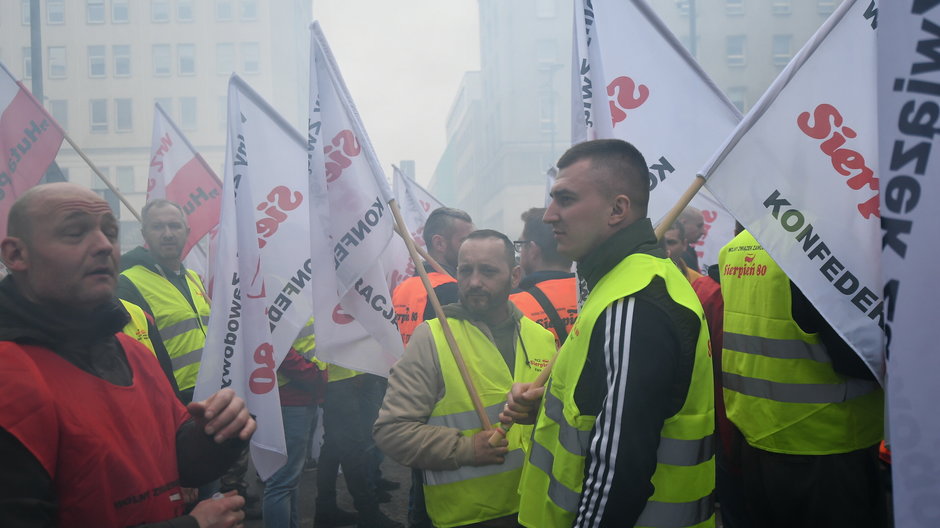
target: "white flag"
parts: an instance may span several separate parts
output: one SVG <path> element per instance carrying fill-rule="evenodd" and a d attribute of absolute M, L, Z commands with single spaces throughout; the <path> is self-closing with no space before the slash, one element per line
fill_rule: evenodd
<path fill-rule="evenodd" d="M 580 116 L 572 121 L 572 140 L 576 142 L 593 139 L 614 138 L 625 140 L 637 147 L 649 163 L 650 195 L 648 214 L 654 225 L 671 209 L 694 180 L 695 172 L 710 156 L 740 120 L 740 114 L 646 3 L 642 0 L 575 0 L 575 40 L 573 44 L 575 87 L 572 103 L 573 113 L 580 109 Z M 706 215 L 706 231 L 696 247 L 702 265 L 717 263 L 718 250 L 733 237 L 734 219 L 705 192 L 700 192 L 691 203 Z"/>
<path fill-rule="evenodd" d="M 306 143 L 302 137 L 241 79 L 233 75 L 229 82 L 228 105 L 228 134 L 218 250 L 214 272 L 215 282 L 212 312 L 194 399 L 203 399 L 220 388 L 229 387 L 246 400 L 250 411 L 258 420 L 258 429 L 251 441 L 252 459 L 262 479 L 266 479 L 284 464 L 286 458 L 276 370 L 312 312 L 311 266 L 309 238 L 309 212 Z"/>
<path fill-rule="evenodd" d="M 423 238 L 423 232 L 424 226 L 431 211 L 444 205 L 419 184 L 402 173 L 399 168 L 393 165 L 393 192 L 400 209 L 402 217 L 417 247 L 426 249 L 426 244 Z M 398 237 L 394 237 L 383 255 L 383 259 L 386 264 L 387 280 L 390 291 L 394 291 L 395 287 L 406 279 L 416 274 L 415 264 L 411 259 L 404 241 Z"/>
<path fill-rule="evenodd" d="M 383 255 L 393 236 L 394 220 L 388 205 L 392 193 L 318 23 L 311 24 L 310 111 L 308 142 L 311 198 L 313 206 L 310 221 L 310 234 L 316 271 L 314 285 L 316 302 L 315 322 L 318 358 L 342 366 L 385 376 L 403 352 L 387 279 L 388 275 Z"/>
<path fill-rule="evenodd" d="M 881 296 L 879 186 L 875 171 L 878 167 L 875 67 L 875 32 L 866 8 L 870 1 L 845 0 L 792 60 L 701 173 L 708 178 L 707 186 L 756 238 L 832 326 L 859 353 L 879 380 L 883 378 L 882 332 L 883 304 Z"/>
<path fill-rule="evenodd" d="M 154 110 L 154 116 L 147 198 L 147 202 L 157 199 L 166 199 L 181 206 L 185 214 L 191 231 L 183 251 L 186 267 L 195 271 L 206 280 L 209 274 L 208 249 L 210 234 L 218 225 L 221 206 L 221 184 L 214 172 L 173 122 L 158 102 Z"/>
<path fill-rule="evenodd" d="M 937 353 L 936 330 L 929 322 L 940 310 L 936 272 L 940 257 L 940 217 L 937 205 L 940 201 L 940 155 L 938 138 L 940 111 L 940 0 L 881 3 L 878 16 L 878 96 L 880 148 L 882 258 L 887 342 L 888 407 L 892 461 L 895 526 L 931 528 L 940 525 L 940 451 L 940 422 L 936 418 L 936 403 L 940 398 L 936 375 L 940 370 L 940 357 Z"/>

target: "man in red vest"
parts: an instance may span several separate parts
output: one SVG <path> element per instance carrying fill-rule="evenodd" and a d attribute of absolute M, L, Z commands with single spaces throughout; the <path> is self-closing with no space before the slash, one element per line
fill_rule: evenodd
<path fill-rule="evenodd" d="M 179 401 L 150 349 L 120 331 L 130 319 L 115 298 L 118 269 L 118 222 L 105 201 L 92 191 L 70 183 L 55 183 L 31 188 L 14 203 L 9 212 L 8 232 L 0 243 L 0 255 L 12 274 L 0 282 L 0 458 L 0 518 L 6 526 L 147 526 L 183 516 L 181 486 L 194 487 L 215 479 L 239 456 L 256 427 L 243 400 L 227 389 L 186 407 Z M 234 526 L 244 519 L 242 497 L 228 495 L 198 503 L 188 518 L 175 520 L 173 526 Z"/>
<path fill-rule="evenodd" d="M 542 221 L 546 208 L 532 208 L 521 215 L 524 225 L 521 239 L 514 242 L 524 276 L 519 285 L 518 292 L 511 295 L 510 300 L 528 317 L 552 332 L 555 336 L 557 346 L 562 345 L 578 314 L 577 291 L 577 280 L 571 271 L 572 263 L 571 259 L 558 253 L 551 226 Z"/>

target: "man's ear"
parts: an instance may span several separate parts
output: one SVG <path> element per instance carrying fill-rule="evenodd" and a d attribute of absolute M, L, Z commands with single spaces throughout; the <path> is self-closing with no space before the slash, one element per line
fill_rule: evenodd
<path fill-rule="evenodd" d="M 511 273 L 511 285 L 512 289 L 516 289 L 518 287 L 522 277 L 522 271 L 521 266 L 517 265 L 512 268 Z"/>
<path fill-rule="evenodd" d="M 611 207 L 611 213 L 607 224 L 610 226 L 618 225 L 622 222 L 630 220 L 631 216 L 631 208 L 632 204 L 630 198 L 625 194 L 620 194 L 614 197 Z"/>
<path fill-rule="evenodd" d="M 0 243 L 0 255 L 5 266 L 11 271 L 25 271 L 28 267 L 28 249 L 23 240 L 17 237 L 5 237 Z"/>
<path fill-rule="evenodd" d="M 432 236 L 428 249 L 432 249 L 438 254 L 443 254 L 446 249 L 446 241 L 444 237 L 440 234 L 436 234 Z"/>

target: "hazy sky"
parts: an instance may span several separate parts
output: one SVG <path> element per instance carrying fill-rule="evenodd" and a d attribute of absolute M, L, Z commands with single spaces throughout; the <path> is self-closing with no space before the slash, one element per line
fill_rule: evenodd
<path fill-rule="evenodd" d="M 415 159 L 417 181 L 427 184 L 446 145 L 445 122 L 464 72 L 479 69 L 479 40 L 477 0 L 409 0 L 405 2 L 377 0 L 313 0 L 313 16 L 320 24 L 358 109 L 380 161 L 391 177 L 391 164 L 404 159 Z"/>

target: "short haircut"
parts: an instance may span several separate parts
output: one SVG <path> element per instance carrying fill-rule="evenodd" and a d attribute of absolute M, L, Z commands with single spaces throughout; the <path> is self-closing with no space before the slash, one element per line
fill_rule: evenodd
<path fill-rule="evenodd" d="M 686 240 L 685 230 L 684 225 L 678 220 L 674 222 L 670 226 L 666 231 L 675 230 L 679 231 L 679 238 L 684 241 Z"/>
<path fill-rule="evenodd" d="M 610 195 L 625 194 L 631 199 L 631 206 L 645 217 L 649 200 L 649 170 L 643 155 L 630 143 L 617 139 L 598 139 L 584 142 L 574 145 L 565 152 L 558 161 L 557 166 L 559 170 L 566 168 L 579 161 L 586 159 L 590 161 L 592 169 L 603 169 L 606 173 L 602 186 L 601 192 Z"/>
<path fill-rule="evenodd" d="M 680 214 L 677 221 L 694 220 L 703 220 L 703 214 L 701 210 L 695 207 L 691 206 L 687 206 Z"/>
<path fill-rule="evenodd" d="M 422 236 L 426 244 L 430 247 L 431 240 L 434 235 L 440 235 L 448 239 L 453 233 L 454 221 L 459 220 L 472 224 L 472 220 L 469 214 L 464 211 L 458 209 L 447 207 L 441 207 L 432 211 L 426 221 Z"/>
<path fill-rule="evenodd" d="M 500 240 L 503 244 L 507 264 L 510 271 L 517 265 L 515 255 L 514 245 L 508 236 L 498 231 L 490 229 L 482 229 L 471 232 L 465 240 L 465 242 L 471 240 L 478 240 L 494 238 Z"/>
<path fill-rule="evenodd" d="M 571 259 L 558 253 L 557 248 L 557 242 L 554 237 L 553 231 L 553 227 L 542 220 L 547 208 L 532 208 L 522 213 L 521 218 L 524 223 L 523 231 L 522 235 L 523 239 L 534 242 L 540 248 L 543 261 L 556 265 L 571 266 Z"/>
<path fill-rule="evenodd" d="M 141 221 L 142 225 L 145 223 L 149 213 L 153 208 L 170 206 L 176 208 L 180 213 L 184 221 L 184 225 L 188 225 L 187 216 L 180 205 L 172 201 L 160 198 L 147 202 L 141 211 Z"/>

